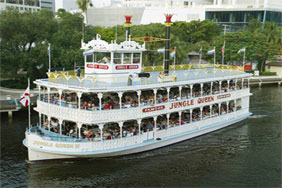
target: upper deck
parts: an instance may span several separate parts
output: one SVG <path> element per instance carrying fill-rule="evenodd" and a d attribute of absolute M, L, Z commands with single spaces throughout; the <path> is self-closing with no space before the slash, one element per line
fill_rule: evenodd
<path fill-rule="evenodd" d="M 183 69 L 179 70 L 171 71 L 170 75 L 176 76 L 176 81 L 166 82 L 159 82 L 158 77 L 160 77 L 160 72 L 162 71 L 162 67 L 143 67 L 142 69 L 145 71 L 150 71 L 150 77 L 139 77 L 134 79 L 128 80 L 131 79 L 127 76 L 121 77 L 122 76 L 116 77 L 115 76 L 99 78 L 101 77 L 88 77 L 82 76 L 80 77 L 76 76 L 74 72 L 54 72 L 48 73 L 49 78 L 36 80 L 35 83 L 39 85 L 48 87 L 74 90 L 81 91 L 119 91 L 128 90 L 143 89 L 155 87 L 168 87 L 176 85 L 201 83 L 211 81 L 216 81 L 233 79 L 247 77 L 251 75 L 242 71 L 242 67 L 235 66 L 221 65 L 216 65 L 213 68 L 212 65 L 177 65 L 175 69 Z M 158 71 L 151 71 L 156 70 Z"/>

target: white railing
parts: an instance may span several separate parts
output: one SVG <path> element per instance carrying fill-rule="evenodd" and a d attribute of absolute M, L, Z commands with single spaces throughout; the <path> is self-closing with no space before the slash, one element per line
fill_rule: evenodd
<path fill-rule="evenodd" d="M 154 130 L 149 132 L 145 132 L 140 135 L 128 137 L 124 137 L 121 139 L 116 139 L 99 141 L 77 142 L 52 141 L 45 140 L 39 135 L 34 134 L 30 134 L 27 138 L 30 147 L 31 146 L 42 150 L 42 145 L 48 150 L 57 150 L 61 152 L 77 152 L 79 153 L 100 151 L 121 148 L 143 143 L 145 141 L 154 139 Z M 186 133 L 189 131 L 202 129 L 210 125 L 220 122 L 229 120 L 245 114 L 248 114 L 249 110 L 248 108 L 243 108 L 243 109 L 233 112 L 218 116 L 209 118 L 201 121 L 198 121 L 174 127 L 169 128 L 166 130 L 161 130 L 156 132 L 156 138 L 164 138 L 182 133 Z"/>
<path fill-rule="evenodd" d="M 134 119 L 142 119 L 148 117 L 156 116 L 168 113 L 172 113 L 185 110 L 197 108 L 221 102 L 229 101 L 241 98 L 249 94 L 249 88 L 238 90 L 234 90 L 230 92 L 221 93 L 213 95 L 209 95 L 195 98 L 178 100 L 172 100 L 168 102 L 164 103 L 160 103 L 153 106 L 136 107 L 128 108 L 107 110 L 95 111 L 84 110 L 59 106 L 55 104 L 48 103 L 41 101 L 37 101 L 37 106 L 36 110 L 41 113 L 46 115 L 60 119 L 65 120 L 76 122 L 80 122 L 86 124 L 104 123 L 111 122 L 124 121 Z M 184 106 L 176 108 L 170 109 L 172 103 L 179 102 L 187 101 L 192 99 L 196 101 L 194 105 L 190 106 Z M 204 97 L 208 97 L 210 96 L 214 96 L 215 100 L 207 103 L 197 104 L 197 100 Z M 163 110 L 152 111 L 144 113 L 143 109 L 152 107 L 157 106 L 161 106 L 165 106 Z M 217 99 L 218 94 L 219 95 L 231 93 L 231 97 L 227 98 Z"/>

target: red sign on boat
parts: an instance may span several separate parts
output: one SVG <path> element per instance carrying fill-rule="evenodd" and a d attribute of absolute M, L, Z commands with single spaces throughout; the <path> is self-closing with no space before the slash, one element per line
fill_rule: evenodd
<path fill-rule="evenodd" d="M 160 105 L 162 106 L 158 106 L 146 108 L 145 107 L 142 111 L 143 113 L 156 111 L 165 109 L 165 105 Z"/>
<path fill-rule="evenodd" d="M 116 70 L 122 70 L 133 69 L 137 69 L 140 67 L 137 65 L 117 65 L 116 68 Z"/>
<path fill-rule="evenodd" d="M 108 65 L 104 65 L 94 64 L 87 64 L 87 68 L 101 69 L 104 69 L 106 70 L 110 67 Z"/>

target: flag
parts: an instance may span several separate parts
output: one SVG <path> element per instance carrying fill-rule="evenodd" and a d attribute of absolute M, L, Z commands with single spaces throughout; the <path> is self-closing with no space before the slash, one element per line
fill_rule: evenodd
<path fill-rule="evenodd" d="M 50 56 L 50 45 L 49 43 L 48 50 L 48 56 Z"/>
<path fill-rule="evenodd" d="M 236 53 L 244 53 L 246 49 L 247 48 L 243 48 L 241 49 Z"/>
<path fill-rule="evenodd" d="M 165 49 L 163 47 L 162 49 L 158 49 L 157 52 L 158 53 L 164 53 L 165 51 Z"/>
<path fill-rule="evenodd" d="M 171 57 L 175 57 L 176 55 L 176 48 L 175 48 L 169 53 Z"/>
<path fill-rule="evenodd" d="M 215 48 L 213 49 L 208 51 L 207 54 L 207 55 L 211 55 L 215 53 Z"/>
<path fill-rule="evenodd" d="M 29 86 L 22 95 L 19 102 L 24 106 L 27 107 L 29 105 L 30 101 L 30 91 Z"/>
<path fill-rule="evenodd" d="M 202 46 L 198 53 L 201 54 L 202 54 Z"/>
<path fill-rule="evenodd" d="M 225 48 L 225 41 L 224 43 L 221 50 L 222 54 L 224 54 Z"/>

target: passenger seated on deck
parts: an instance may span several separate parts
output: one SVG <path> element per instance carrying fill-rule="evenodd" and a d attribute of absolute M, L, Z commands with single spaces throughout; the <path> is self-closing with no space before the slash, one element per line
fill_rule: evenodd
<path fill-rule="evenodd" d="M 87 133 L 88 140 L 93 140 L 93 139 L 95 136 L 92 130 L 89 130 L 88 135 Z"/>
<path fill-rule="evenodd" d="M 83 132 L 83 136 L 84 138 L 88 137 L 88 133 L 89 133 L 88 127 L 86 127 L 86 128 Z"/>
<path fill-rule="evenodd" d="M 153 129 L 153 126 L 151 122 L 149 121 L 148 121 L 146 126 L 147 132 L 150 131 L 154 130 Z"/>
<path fill-rule="evenodd" d="M 109 64 L 110 62 L 110 58 L 106 56 L 104 57 L 99 61 L 97 62 L 100 63 L 104 63 Z"/>
<path fill-rule="evenodd" d="M 49 125 L 49 122 L 47 118 L 43 125 L 43 128 L 47 130 Z"/>

